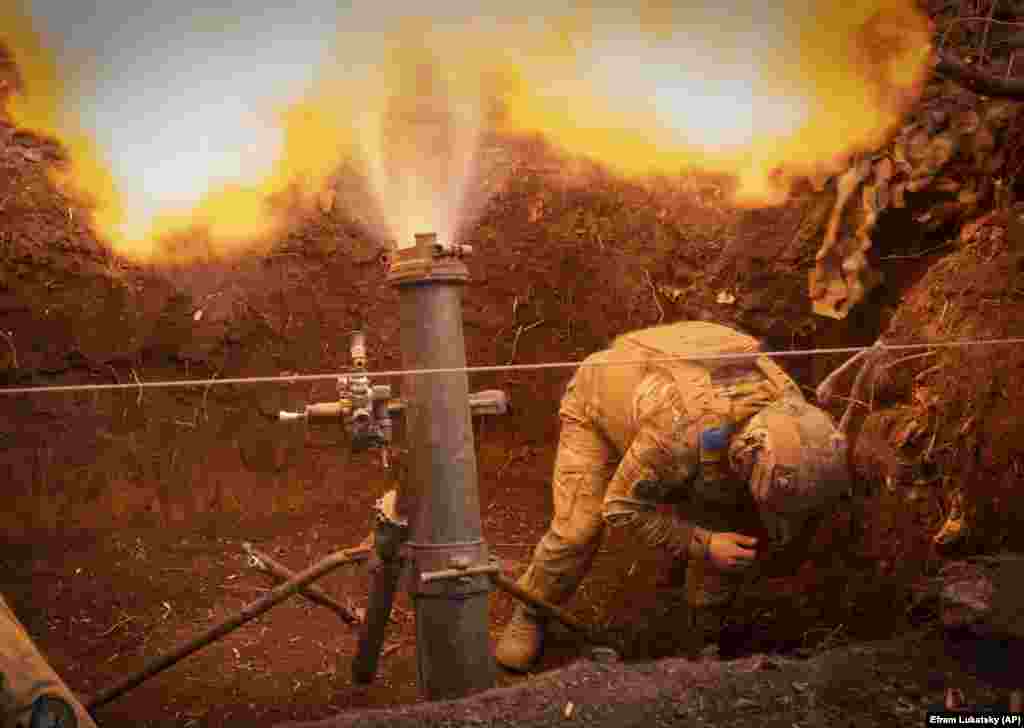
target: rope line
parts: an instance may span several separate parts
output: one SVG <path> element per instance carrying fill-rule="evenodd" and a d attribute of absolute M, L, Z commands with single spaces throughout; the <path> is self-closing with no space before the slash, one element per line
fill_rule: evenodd
<path fill-rule="evenodd" d="M 1024 344 L 1024 337 L 1012 338 L 970 340 L 924 343 L 892 344 L 877 343 L 871 346 L 823 348 L 781 351 L 704 355 L 683 355 L 619 361 L 581 361 L 423 369 L 384 370 L 357 374 L 371 378 L 437 374 L 479 373 L 605 366 L 625 366 L 677 361 L 703 361 L 752 359 L 760 357 L 790 357 L 835 354 L 851 354 L 878 349 L 896 351 L 993 345 Z M 351 370 L 346 372 L 299 375 L 287 375 L 189 380 L 139 381 L 132 383 L 65 385 L 0 388 L 0 394 L 26 394 L 83 391 L 128 390 L 226 385 L 236 385 L 266 383 L 295 383 L 330 380 L 354 374 Z"/>

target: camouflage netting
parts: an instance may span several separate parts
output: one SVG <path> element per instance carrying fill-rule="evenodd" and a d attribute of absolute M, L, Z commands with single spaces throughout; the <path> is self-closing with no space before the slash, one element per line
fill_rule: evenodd
<path fill-rule="evenodd" d="M 870 267 L 867 255 L 881 215 L 889 209 L 917 208 L 907 195 L 919 192 L 922 211 L 914 217 L 928 232 L 938 232 L 955 223 L 966 222 L 994 204 L 1001 204 L 1006 192 L 1004 176 L 1013 163 L 1011 138 L 1020 131 L 1019 105 L 1007 100 L 982 100 L 949 82 L 930 85 L 924 101 L 884 149 L 855 158 L 848 169 L 830 184 L 831 213 L 815 222 L 824 238 L 808 280 L 814 313 L 841 320 L 881 282 L 881 275 Z"/>

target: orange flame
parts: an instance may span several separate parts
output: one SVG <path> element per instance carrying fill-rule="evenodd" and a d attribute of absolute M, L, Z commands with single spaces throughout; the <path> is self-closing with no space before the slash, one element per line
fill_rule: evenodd
<path fill-rule="evenodd" d="M 728 173 L 738 178 L 737 202 L 755 205 L 783 203 L 792 177 L 836 173 L 851 154 L 878 147 L 921 93 L 931 50 L 929 20 L 908 0 L 865 0 L 823 3 L 788 1 L 768 4 L 733 1 L 715 7 L 647 2 L 636 21 L 596 6 L 567 20 L 563 29 L 544 46 L 524 52 L 506 68 L 507 127 L 517 131 L 540 130 L 567 153 L 594 158 L 629 176 L 678 172 L 685 167 Z"/>
<path fill-rule="evenodd" d="M 48 50 L 29 17 L 13 8 L 0 10 L 0 40 L 16 62 L 23 92 L 15 93 L 9 101 L 9 112 L 14 122 L 25 129 L 60 140 L 64 147 L 69 161 L 50 170 L 50 176 L 55 184 L 80 198 L 95 209 L 95 224 L 102 230 L 115 230 L 122 224 L 124 212 L 111 167 L 94 140 L 68 115 L 63 112 L 70 74 L 62 76 L 52 53 Z"/>
<path fill-rule="evenodd" d="M 278 119 L 283 132 L 283 149 L 267 176 L 247 184 L 224 184 L 212 190 L 195 206 L 175 212 L 162 212 L 153 217 L 148 231 L 114 240 L 118 251 L 133 258 L 183 261 L 207 255 L 230 256 L 266 249 L 284 232 L 296 215 L 312 210 L 332 176 L 352 152 L 351 112 L 337 99 L 321 90 L 310 93 L 300 101 L 280 112 Z M 190 231 L 199 244 L 189 244 Z"/>
<path fill-rule="evenodd" d="M 138 210 L 126 210 L 124 197 L 110 165 L 91 136 L 83 131 L 73 116 L 75 100 L 51 50 L 47 48 L 29 16 L 7 8 L 1 17 L 0 40 L 15 58 L 23 88 L 11 98 L 8 109 L 13 121 L 21 127 L 61 141 L 69 163 L 51 171 L 51 178 L 64 192 L 89 204 L 96 232 L 115 252 L 136 261 L 185 262 L 214 255 L 231 256 L 268 246 L 289 224 L 297 210 L 310 210 L 332 175 L 352 153 L 351 108 L 346 108 L 339 98 L 326 96 L 326 89 L 314 91 L 292 105 L 280 110 L 277 120 L 283 136 L 282 152 L 267 175 L 244 184 L 222 184 L 210 190 L 197 205 L 177 210 L 164 210 L 148 215 Z"/>
<path fill-rule="evenodd" d="M 71 102 L 56 63 L 26 16 L 8 12 L 0 37 L 14 53 L 27 92 L 14 98 L 9 110 L 17 124 L 61 139 L 72 162 L 54 178 L 93 201 L 96 232 L 119 253 L 140 260 L 183 260 L 212 253 L 238 255 L 270 244 L 299 212 L 311 209 L 341 163 L 358 159 L 387 218 L 385 234 L 402 245 L 411 243 L 414 232 L 433 231 L 449 238 L 479 203 L 466 187 L 491 102 L 500 103 L 504 131 L 541 133 L 568 154 L 592 158 L 627 176 L 642 176 L 694 168 L 733 175 L 738 181 L 737 202 L 756 206 L 783 202 L 795 177 L 836 173 L 852 154 L 879 146 L 920 93 L 931 50 L 929 21 L 907 0 L 853 0 L 847 3 L 779 2 L 770 4 L 736 1 L 698 8 L 664 0 L 648 0 L 638 9 L 616 11 L 603 5 L 579 6 L 569 14 L 526 13 L 484 26 L 477 17 L 442 27 L 431 20 L 410 21 L 387 38 L 349 33 L 339 37 L 336 66 L 324 69 L 316 88 L 279 114 L 284 150 L 267 175 L 211 190 L 196 206 L 152 215 L 143 226 L 125 223 L 140 217 L 118 192 L 111 169 L 95 143 L 65 113 Z M 357 64 L 363 73 L 342 72 Z"/>

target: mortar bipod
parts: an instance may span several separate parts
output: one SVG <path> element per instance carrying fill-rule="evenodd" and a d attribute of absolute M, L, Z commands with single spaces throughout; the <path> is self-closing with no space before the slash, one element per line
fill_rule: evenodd
<path fill-rule="evenodd" d="M 373 536 L 374 557 L 370 564 L 371 581 L 368 601 L 357 650 L 352 666 L 354 682 L 365 684 L 371 682 L 375 676 L 388 622 L 391 614 L 394 597 L 405 565 L 400 553 L 408 538 L 408 521 L 397 514 L 397 491 L 392 490 L 376 502 Z"/>

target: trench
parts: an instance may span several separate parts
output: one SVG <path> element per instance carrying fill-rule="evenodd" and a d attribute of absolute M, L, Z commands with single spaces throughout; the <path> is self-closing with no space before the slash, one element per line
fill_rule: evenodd
<path fill-rule="evenodd" d="M 273 421 L 274 412 L 330 398 L 333 385 L 326 383 L 135 392 L 19 401 L 6 416 L 21 429 L 4 462 L 9 482 L 23 486 L 6 518 L 2 590 L 60 673 L 84 695 L 100 690 L 267 592 L 271 583 L 248 566 L 240 543 L 251 541 L 295 570 L 366 537 L 374 501 L 394 484 L 369 456 L 349 453 L 336 426 L 290 427 Z M 472 263 L 463 314 L 469 362 L 493 364 L 578 360 L 624 330 L 700 314 L 747 327 L 773 349 L 869 345 L 884 331 L 901 297 L 942 253 L 876 261 L 886 280 L 844 322 L 814 321 L 788 261 L 768 265 L 773 295 L 797 314 L 785 320 L 713 305 L 719 279 L 700 276 L 708 252 L 698 247 L 710 212 L 694 208 L 689 228 L 666 229 L 652 213 L 633 212 L 618 250 L 562 228 L 582 210 L 609 206 L 610 192 L 566 194 L 552 203 L 550 226 L 528 223 L 529 178 L 484 214 L 477 231 L 481 252 Z M 33 381 L 98 381 L 240 375 L 271 371 L 336 371 L 346 363 L 345 331 L 367 328 L 372 362 L 382 368 L 398 367 L 397 299 L 376 259 L 354 265 L 343 247 L 334 256 L 288 255 L 210 279 L 207 288 L 153 283 L 136 292 L 117 286 L 91 315 L 97 324 L 127 308 L 145 311 L 131 324 L 141 331 L 150 315 L 168 324 L 149 331 L 148 345 L 115 358 L 84 345 L 57 367 L 49 350 L 27 351 L 54 374 L 36 374 Z M 349 670 L 357 635 L 326 610 L 295 598 L 102 709 L 102 725 L 220 725 L 236 719 L 258 727 L 422 702 L 417 692 L 413 609 L 406 594 L 399 594 L 376 681 L 354 686 Z M 873 556 L 863 550 L 863 514 L 851 506 L 823 530 L 800 571 L 761 582 L 744 595 L 722 633 L 717 656 L 732 661 L 760 652 L 805 657 L 825 649 L 892 637 L 913 627 L 901 606 L 908 598 L 906 573 L 879 574 Z M 500 386 L 510 394 L 514 410 L 507 417 L 477 420 L 475 430 L 485 536 L 511 577 L 521 572 L 550 515 L 549 480 L 558 433 L 557 404 L 571 371 L 558 369 L 471 376 L 471 391 Z M 679 571 L 618 533 L 609 535 L 570 612 L 605 632 L 628 665 L 701 654 L 707 647 L 690 627 Z M 876 237 L 874 256 L 913 256 L 935 243 L 910 234 L 910 213 L 884 218 Z M 590 652 L 581 638 L 555 627 L 537 674 L 565 668 Z M 348 568 L 323 580 L 324 589 L 355 610 L 365 607 L 369 583 L 363 569 Z M 785 362 L 801 384 L 812 389 L 844 356 Z M 491 596 L 491 638 L 496 641 L 514 605 L 506 594 Z M 652 285 L 679 283 L 679 275 L 695 283 L 686 299 L 652 298 Z M 527 686 L 532 678 L 501 673 L 499 687 Z M 315 240 L 337 235 L 337 229 L 312 227 L 302 235 Z M 75 280 L 57 260 L 47 278 Z M 231 274 L 241 279 L 241 294 L 218 285 Z M 67 322 L 78 316 L 67 297 Z"/>

